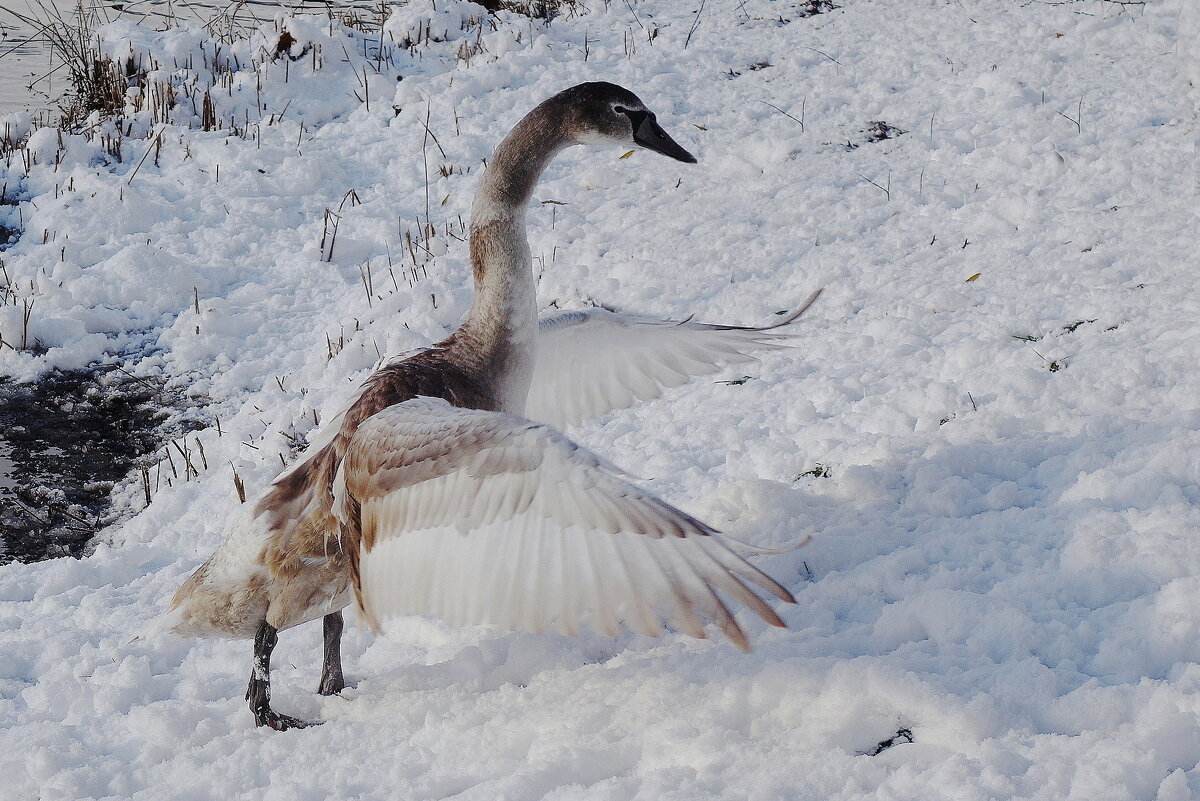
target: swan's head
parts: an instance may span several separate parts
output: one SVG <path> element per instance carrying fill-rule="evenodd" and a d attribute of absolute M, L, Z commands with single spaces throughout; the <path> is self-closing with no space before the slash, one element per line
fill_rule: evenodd
<path fill-rule="evenodd" d="M 696 163 L 697 159 L 672 139 L 658 123 L 655 116 L 636 95 L 621 86 L 606 82 L 590 82 L 577 85 L 557 95 L 553 100 L 563 103 L 568 138 L 578 143 L 626 147 L 641 147 L 687 163 Z"/>

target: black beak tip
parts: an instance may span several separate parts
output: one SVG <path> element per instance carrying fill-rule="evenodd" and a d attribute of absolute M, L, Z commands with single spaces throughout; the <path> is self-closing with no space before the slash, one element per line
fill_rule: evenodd
<path fill-rule="evenodd" d="M 698 162 L 697 158 L 685 149 L 680 146 L 668 137 L 664 137 L 658 141 L 653 142 L 639 141 L 638 144 L 647 149 L 681 162 L 686 163 L 693 164 Z"/>
<path fill-rule="evenodd" d="M 644 113 L 639 119 L 634 120 L 634 139 L 635 143 L 645 148 L 685 163 L 697 163 L 697 159 L 690 153 L 671 138 L 650 115 Z"/>

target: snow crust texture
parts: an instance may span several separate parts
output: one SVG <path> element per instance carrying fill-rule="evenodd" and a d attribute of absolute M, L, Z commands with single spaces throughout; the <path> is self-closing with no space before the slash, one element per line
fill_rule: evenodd
<path fill-rule="evenodd" d="M 181 87 L 174 123 L 123 141 L 119 163 L 97 143 L 41 129 L 0 171 L 20 205 L 0 205 L 0 223 L 26 232 L 2 258 L 18 296 L 0 309 L 3 342 L 20 344 L 26 299 L 38 354 L 0 345 L 0 373 L 24 380 L 120 352 L 188 393 L 213 424 L 198 435 L 207 464 L 190 481 L 159 467 L 148 508 L 139 481 L 116 491 L 127 520 L 105 532 L 93 556 L 0 569 L 0 797 L 7 799 L 866 799 L 1078 799 L 1183 801 L 1200 795 L 1200 263 L 1196 249 L 1197 13 L 1187 2 L 1027 4 L 978 0 L 854 0 L 810 18 L 797 1 L 598 3 L 549 25 L 445 0 L 400 7 L 386 26 L 396 51 L 379 60 L 371 37 L 315 18 L 283 18 L 222 53 L 237 60 L 231 85 L 211 92 L 218 121 L 249 132 L 197 131 Z M 528 214 L 541 304 L 761 325 L 824 286 L 793 347 L 570 433 L 677 505 L 736 537 L 768 548 L 813 535 L 805 549 L 752 559 L 797 595 L 786 632 L 739 615 L 756 651 L 679 637 L 522 635 L 406 618 L 387 640 L 347 627 L 347 689 L 340 697 L 318 697 L 320 633 L 315 623 L 283 634 L 275 658 L 275 707 L 326 725 L 282 733 L 254 729 L 243 700 L 251 649 L 246 641 L 130 640 L 239 518 L 234 472 L 253 495 L 342 406 L 378 359 L 436 341 L 459 324 L 472 298 L 463 227 L 483 158 L 525 111 L 554 92 L 583 80 L 612 80 L 636 91 L 699 165 L 579 146 L 552 164 Z M 155 53 L 165 80 L 204 88 L 208 34 L 113 25 L 102 33 L 111 53 Z"/>

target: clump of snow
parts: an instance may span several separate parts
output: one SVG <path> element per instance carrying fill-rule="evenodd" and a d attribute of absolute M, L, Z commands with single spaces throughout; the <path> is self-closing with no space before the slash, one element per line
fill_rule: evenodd
<path fill-rule="evenodd" d="M 51 165 L 57 169 L 79 165 L 86 166 L 100 158 L 100 149 L 84 135 L 65 133 L 53 127 L 41 127 L 31 133 L 24 145 L 34 164 Z"/>
<path fill-rule="evenodd" d="M 32 117 L 28 112 L 23 111 L 13 113 L 0 117 L 0 144 L 14 145 L 30 134 L 32 125 Z"/>
<path fill-rule="evenodd" d="M 35 158 L 0 161 L 0 181 L 22 186 L 20 242 L 3 253 L 0 373 L 19 378 L 119 352 L 201 402 L 214 423 L 195 435 L 207 458 L 198 478 L 162 466 L 146 509 L 140 480 L 118 488 L 114 502 L 129 515 L 87 557 L 0 569 L 0 792 L 4 797 L 713 798 L 1091 798 L 1171 801 L 1200 794 L 1200 653 L 1193 611 L 1200 588 L 1200 392 L 1194 208 L 1195 102 L 1176 37 L 1191 19 L 1172 5 L 856 2 L 807 18 L 796 3 L 682 4 L 601 4 L 547 26 L 505 13 L 476 25 L 470 4 L 437 2 L 438 35 L 415 47 L 394 40 L 433 5 L 400 6 L 380 37 L 313 18 L 283 17 L 220 52 L 206 34 L 116 26 L 103 33 L 114 54 L 140 54 L 177 101 L 178 118 L 134 121 L 152 138 L 124 137 L 118 154 L 38 131 Z M 345 694 L 319 698 L 319 626 L 281 635 L 273 704 L 326 725 L 284 734 L 256 731 L 244 706 L 250 644 L 166 638 L 128 643 L 239 517 L 235 475 L 253 495 L 336 412 L 380 358 L 437 341 L 457 325 L 472 300 L 464 226 L 483 159 L 520 115 L 554 92 L 583 80 L 613 80 L 636 91 L 699 164 L 578 147 L 559 156 L 537 191 L 528 217 L 541 303 L 548 309 L 599 303 L 649 314 L 759 325 L 825 285 L 795 348 L 572 432 L 583 442 L 734 537 L 770 547 L 813 534 L 811 546 L 757 561 L 798 596 L 785 632 L 742 618 L 757 647 L 749 656 L 712 641 L 538 637 L 413 620 L 391 641 L 348 628 Z M 15 312 L 27 300 L 45 352 L 9 348 Z M 207 90 L 220 130 L 195 130 Z M 906 133 L 874 142 L 861 133 L 877 120 Z"/>
<path fill-rule="evenodd" d="M 439 1 L 435 0 L 415 0 L 397 8 L 387 19 L 384 30 L 396 43 L 405 48 L 423 44 L 427 46 L 436 43 L 450 42 L 468 37 L 481 27 L 488 12 L 483 6 L 462 0 Z"/>

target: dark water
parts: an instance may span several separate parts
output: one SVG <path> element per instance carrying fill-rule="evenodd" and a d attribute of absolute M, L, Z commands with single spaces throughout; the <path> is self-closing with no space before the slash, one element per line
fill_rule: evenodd
<path fill-rule="evenodd" d="M 81 556 L 94 533 L 111 521 L 107 511 L 113 485 L 138 471 L 138 465 L 156 461 L 164 442 L 181 428 L 167 423 L 174 399 L 150 381 L 131 378 L 112 366 L 49 375 L 36 383 L 22 384 L 0 381 L 0 564 L 13 561 L 32 561 L 59 556 Z"/>

